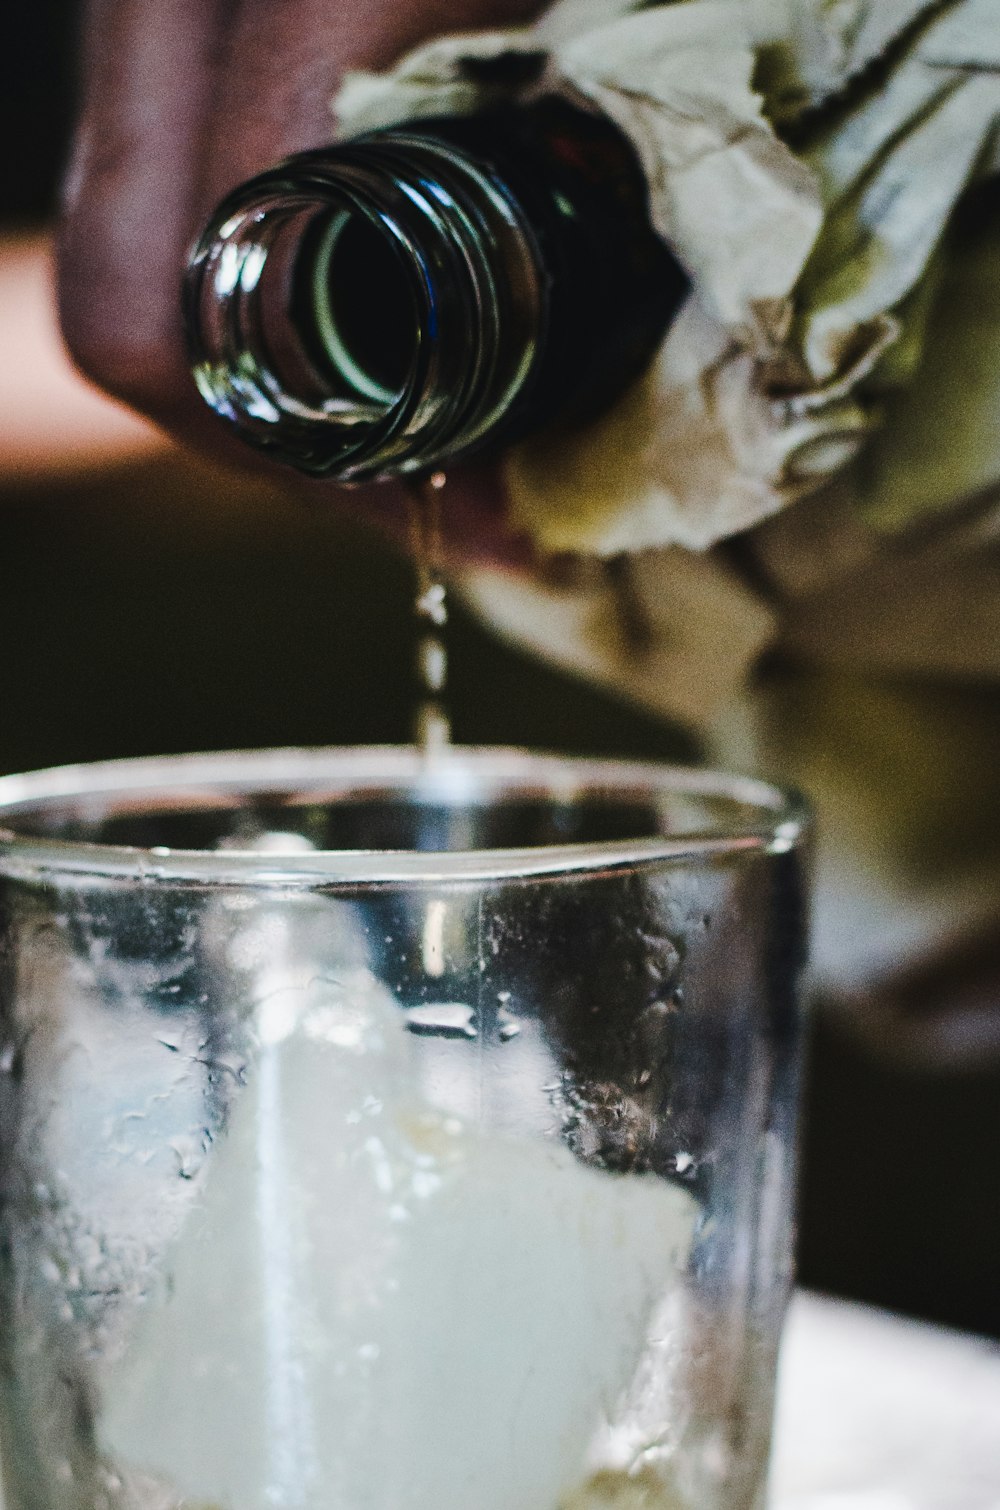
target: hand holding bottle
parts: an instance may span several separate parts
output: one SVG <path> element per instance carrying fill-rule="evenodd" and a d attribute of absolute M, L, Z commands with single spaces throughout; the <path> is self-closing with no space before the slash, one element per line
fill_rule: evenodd
<path fill-rule="evenodd" d="M 302 0 L 277 6 L 259 0 L 91 0 L 85 25 L 81 116 L 67 178 L 60 250 L 60 301 L 64 333 L 77 364 L 100 386 L 155 419 L 179 438 L 242 461 L 251 453 L 231 444 L 202 403 L 191 380 L 180 318 L 178 288 L 188 248 L 213 206 L 237 184 L 291 153 L 323 145 L 332 137 L 330 101 L 345 67 L 382 67 L 427 36 L 446 30 L 513 24 L 529 18 L 533 0 Z M 467 505 L 456 496 L 457 529 L 488 547 L 497 505 L 485 480 L 473 488 Z M 394 504 L 372 503 L 377 512 Z"/>

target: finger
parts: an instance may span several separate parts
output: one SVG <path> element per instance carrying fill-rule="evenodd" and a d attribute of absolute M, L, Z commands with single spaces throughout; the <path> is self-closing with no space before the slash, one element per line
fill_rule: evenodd
<path fill-rule="evenodd" d="M 417 43 L 442 32 L 516 23 L 541 6 L 540 0 L 366 0 L 236 0 L 222 43 L 220 82 L 206 147 L 201 197 L 205 213 L 234 186 L 288 154 L 329 143 L 334 130 L 331 101 L 345 68 L 384 68 Z"/>
<path fill-rule="evenodd" d="M 186 369 L 178 311 L 178 282 L 191 226 L 194 185 L 211 95 L 217 0 L 91 0 L 85 28 L 83 107 L 66 184 L 59 253 L 61 318 L 68 344 L 79 365 L 101 385 L 161 419 L 188 404 L 191 385 Z"/>

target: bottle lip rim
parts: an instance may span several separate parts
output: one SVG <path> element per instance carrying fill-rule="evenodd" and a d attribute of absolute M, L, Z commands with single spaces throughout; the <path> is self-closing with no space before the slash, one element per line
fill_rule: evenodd
<path fill-rule="evenodd" d="M 374 223 L 378 217 L 367 196 L 356 192 L 355 186 L 320 170 L 318 153 L 301 155 L 308 163 L 294 182 L 289 176 L 296 160 L 276 165 L 234 189 L 215 209 L 190 250 L 181 288 L 188 350 L 194 381 L 209 407 L 236 429 L 241 439 L 266 453 L 280 451 L 289 462 L 313 474 L 320 470 L 306 461 L 306 445 L 282 446 L 270 424 L 264 425 L 240 403 L 239 388 L 246 380 L 231 356 L 223 357 L 225 376 L 221 384 L 217 375 L 224 346 L 212 349 L 198 314 L 206 278 L 211 276 L 222 254 L 219 248 L 268 219 L 276 226 L 297 212 L 334 212 L 341 207 Z M 332 460 L 321 472 L 331 476 L 343 472 L 346 480 L 353 480 L 355 454 L 373 445 L 380 450 L 397 438 L 412 420 L 427 382 L 428 351 L 417 349 L 403 388 L 352 444 L 350 435 L 334 444 L 330 420 L 320 413 L 295 413 L 298 401 L 282 392 L 281 378 L 266 365 L 261 372 L 263 392 L 284 425 L 294 425 L 306 441 L 306 427 L 326 441 Z M 349 174 L 353 166 L 350 156 L 337 147 L 338 161 Z M 228 311 L 223 323 L 227 339 L 232 340 L 234 321 Z M 402 247 L 407 239 L 396 234 L 392 239 Z M 368 480 L 363 468 L 358 481 Z M 226 297 L 235 298 L 235 287 Z"/>
<path fill-rule="evenodd" d="M 345 885 L 468 883 L 625 870 L 655 865 L 733 860 L 749 852 L 777 855 L 804 847 L 811 831 L 810 807 L 798 793 L 753 778 L 655 762 L 573 757 L 504 747 L 452 747 L 428 759 L 414 746 L 363 746 L 310 749 L 296 748 L 152 757 L 68 766 L 0 777 L 0 877 L 36 880 L 101 876 L 149 884 L 312 888 Z M 290 807 L 355 798 L 396 798 L 409 806 L 457 801 L 490 806 L 511 798 L 549 797 L 567 805 L 589 797 L 636 799 L 702 798 L 732 809 L 730 818 L 659 836 L 513 848 L 444 851 L 316 850 L 284 853 L 258 849 L 196 850 L 129 846 L 17 833 L 17 820 L 45 815 L 79 821 L 120 814 L 193 812 L 210 807 L 239 809 L 244 798 L 280 792 Z"/>

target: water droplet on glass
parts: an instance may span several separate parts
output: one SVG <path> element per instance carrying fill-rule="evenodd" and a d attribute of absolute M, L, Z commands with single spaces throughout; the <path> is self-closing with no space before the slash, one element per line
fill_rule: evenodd
<path fill-rule="evenodd" d="M 497 1014 L 498 1035 L 501 1042 L 507 1042 L 520 1034 L 522 1025 L 519 1019 L 505 1007 L 501 1007 Z"/>
<path fill-rule="evenodd" d="M 474 1020 L 474 1008 L 460 1003 L 427 1003 L 406 1009 L 404 1015 L 407 1029 L 416 1035 L 474 1039 L 479 1035 Z"/>
<path fill-rule="evenodd" d="M 191 1135 L 180 1135 L 169 1141 L 169 1145 L 178 1160 L 178 1174 L 182 1179 L 191 1180 L 196 1176 L 204 1162 L 205 1154 L 205 1143 L 203 1137 L 197 1138 Z"/>
<path fill-rule="evenodd" d="M 648 976 L 658 982 L 666 982 L 677 973 L 681 963 L 679 951 L 670 939 L 664 936 L 642 933 L 639 935 L 646 950 L 643 963 Z"/>

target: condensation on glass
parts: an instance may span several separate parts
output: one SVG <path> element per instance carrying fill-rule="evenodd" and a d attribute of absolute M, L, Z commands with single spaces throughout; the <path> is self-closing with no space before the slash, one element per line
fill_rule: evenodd
<path fill-rule="evenodd" d="M 805 901 L 802 810 L 770 787 L 700 773 L 494 752 L 450 752 L 428 767 L 410 750 L 197 757 L 81 768 L 0 780 L 0 1302 L 0 1431 L 7 1510 L 751 1510 L 763 1503 L 777 1337 L 787 1293 Z"/>

